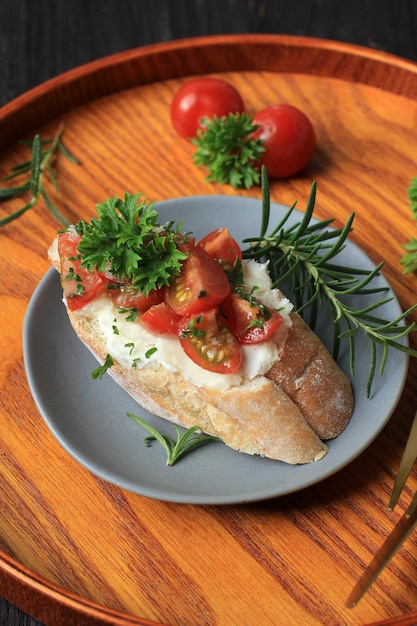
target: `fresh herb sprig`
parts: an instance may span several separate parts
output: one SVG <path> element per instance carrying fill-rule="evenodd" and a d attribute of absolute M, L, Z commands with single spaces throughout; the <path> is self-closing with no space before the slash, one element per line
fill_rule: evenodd
<path fill-rule="evenodd" d="M 44 186 L 44 178 L 47 174 L 54 188 L 58 192 L 58 187 L 52 166 L 57 154 L 61 153 L 68 159 L 75 164 L 79 163 L 75 157 L 67 150 L 62 141 L 63 126 L 62 124 L 53 138 L 44 140 L 37 133 L 32 142 L 21 142 L 31 146 L 31 158 L 13 167 L 10 174 L 3 180 L 7 181 L 27 175 L 27 180 L 15 186 L 0 188 L 0 202 L 24 196 L 30 197 L 20 209 L 0 220 L 0 228 L 20 217 L 29 210 L 35 207 L 42 197 L 48 209 L 61 224 L 67 226 L 69 221 L 60 213 L 50 198 Z"/>
<path fill-rule="evenodd" d="M 93 271 L 109 271 L 121 281 L 129 280 L 132 286 L 140 290 L 144 295 L 148 295 L 150 291 L 169 284 L 172 278 L 180 273 L 182 261 L 187 257 L 187 253 L 179 250 L 181 223 L 173 231 L 171 222 L 161 228 L 157 221 L 158 215 L 153 202 L 147 204 L 140 193 L 132 195 L 126 192 L 124 200 L 114 197 L 96 205 L 98 218 L 92 218 L 90 224 L 81 219 L 74 228 L 82 238 L 78 246 L 82 266 Z"/>
<path fill-rule="evenodd" d="M 145 445 L 150 446 L 152 442 L 156 440 L 164 449 L 167 455 L 167 465 L 172 466 L 185 455 L 200 446 L 207 443 L 222 440 L 216 437 L 204 434 L 199 426 L 189 427 L 182 435 L 178 425 L 172 425 L 178 437 L 176 441 L 168 436 L 161 434 L 157 429 L 141 418 L 131 413 L 127 413 L 128 417 L 140 425 L 151 434 L 145 438 Z"/>
<path fill-rule="evenodd" d="M 365 391 L 369 397 L 377 368 L 377 344 L 383 347 L 378 371 L 382 374 L 387 360 L 389 348 L 394 348 L 417 358 L 417 351 L 402 342 L 403 338 L 416 329 L 416 324 L 405 325 L 404 321 L 417 306 L 413 306 L 393 320 L 385 320 L 374 313 L 393 298 L 378 297 L 370 304 L 355 308 L 346 302 L 346 297 L 382 293 L 386 288 L 372 285 L 373 280 L 380 272 L 383 262 L 371 270 L 348 267 L 335 263 L 334 258 L 343 250 L 354 219 L 353 213 L 344 227 L 339 229 L 327 229 L 333 220 L 312 221 L 317 186 L 313 182 L 303 219 L 298 223 L 291 225 L 288 221 L 295 208 L 294 204 L 270 233 L 266 235 L 270 219 L 269 185 L 264 171 L 262 181 L 263 194 L 261 236 L 244 240 L 250 246 L 242 252 L 245 259 L 269 260 L 269 270 L 275 287 L 279 287 L 285 281 L 290 281 L 298 314 L 309 310 L 309 325 L 314 329 L 322 303 L 327 303 L 332 319 L 334 332 L 333 355 L 336 360 L 342 339 L 349 341 L 350 367 L 354 376 L 354 340 L 357 332 L 363 332 L 370 342 L 371 347 L 369 372 Z"/>
<path fill-rule="evenodd" d="M 236 188 L 249 188 L 260 182 L 260 174 L 256 163 L 266 150 L 261 139 L 255 139 L 250 135 L 259 127 L 253 123 L 253 118 L 245 113 L 232 114 L 219 118 L 215 116 L 208 123 L 204 130 L 198 130 L 197 137 L 192 140 L 197 149 L 193 156 L 194 164 L 204 166 L 209 173 L 206 179 L 210 182 L 216 181 L 223 184 L 227 183 Z"/>
<path fill-rule="evenodd" d="M 408 274 L 417 271 L 417 241 L 416 237 L 410 237 L 409 242 L 403 245 L 404 249 L 406 250 L 406 254 L 402 257 L 401 262 L 403 266 L 403 273 Z M 410 209 L 413 215 L 414 221 L 417 222 L 417 177 L 410 180 L 410 184 L 407 191 L 407 195 L 410 203 Z"/>

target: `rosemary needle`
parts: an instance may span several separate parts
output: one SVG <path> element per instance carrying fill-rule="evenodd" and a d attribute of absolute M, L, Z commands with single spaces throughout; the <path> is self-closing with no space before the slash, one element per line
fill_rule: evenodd
<path fill-rule="evenodd" d="M 167 465 L 172 466 L 181 458 L 192 450 L 206 443 L 217 441 L 221 441 L 219 438 L 204 434 L 199 426 L 193 426 L 189 428 L 182 434 L 178 426 L 174 424 L 173 427 L 176 431 L 177 441 L 167 436 L 162 434 L 156 429 L 144 420 L 137 416 L 131 413 L 126 413 L 130 418 L 147 430 L 151 434 L 145 440 L 145 445 L 148 446 L 155 440 L 163 447 L 167 455 Z"/>
<path fill-rule="evenodd" d="M 0 202 L 23 196 L 29 194 L 29 199 L 20 209 L 0 220 L 0 228 L 17 219 L 37 204 L 42 197 L 48 209 L 61 224 L 67 226 L 68 222 L 58 210 L 50 198 L 44 186 L 44 177 L 47 173 L 55 191 L 59 191 L 53 170 L 52 164 L 58 152 L 62 153 L 67 159 L 76 164 L 78 163 L 74 156 L 69 152 L 62 142 L 63 125 L 61 125 L 53 138 L 44 140 L 37 134 L 31 143 L 24 141 L 20 143 L 31 146 L 31 158 L 13 167 L 10 174 L 5 177 L 5 181 L 21 177 L 27 174 L 27 180 L 15 186 L 0 188 Z"/>

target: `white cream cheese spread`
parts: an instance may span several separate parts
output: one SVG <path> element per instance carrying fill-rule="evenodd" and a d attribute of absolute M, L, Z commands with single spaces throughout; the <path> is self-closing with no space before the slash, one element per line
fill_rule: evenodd
<path fill-rule="evenodd" d="M 176 337 L 159 336 L 147 331 L 139 322 L 126 321 L 126 314 L 120 313 L 110 299 L 105 297 L 97 298 L 75 313 L 94 320 L 107 346 L 107 352 L 124 367 L 148 367 L 158 363 L 170 371 L 177 372 L 197 386 L 222 390 L 241 384 L 243 378 L 249 380 L 266 373 L 277 359 L 284 344 L 291 321 L 289 315 L 293 307 L 292 303 L 277 289 L 273 289 L 266 265 L 255 261 L 243 262 L 245 288 L 249 291 L 256 287 L 255 295 L 262 303 L 278 310 L 283 318 L 283 322 L 272 340 L 250 345 L 242 345 L 243 359 L 238 372 L 229 375 L 209 372 L 196 364 L 186 355 Z"/>

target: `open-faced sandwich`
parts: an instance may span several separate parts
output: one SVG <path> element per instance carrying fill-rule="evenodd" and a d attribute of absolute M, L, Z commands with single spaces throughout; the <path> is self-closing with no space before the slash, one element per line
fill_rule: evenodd
<path fill-rule="evenodd" d="M 233 449 L 294 464 L 318 461 L 328 452 L 325 441 L 339 435 L 347 425 L 353 410 L 351 383 L 316 335 L 294 311 L 291 302 L 277 289 L 272 289 L 267 264 L 243 260 L 240 247 L 226 228 L 219 228 L 198 241 L 172 224 L 158 225 L 158 213 L 138 195 L 126 195 L 123 201 L 115 197 L 97 205 L 98 217 L 88 222 L 81 220 L 58 235 L 49 249 L 50 261 L 60 273 L 65 305 L 72 325 L 79 338 L 91 351 L 114 379 L 141 405 L 150 412 L 187 428 L 197 425 L 207 434 L 218 437 Z"/>

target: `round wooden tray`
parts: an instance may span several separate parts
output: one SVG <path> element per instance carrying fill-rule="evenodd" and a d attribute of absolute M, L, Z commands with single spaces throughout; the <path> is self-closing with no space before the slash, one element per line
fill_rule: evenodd
<path fill-rule="evenodd" d="M 307 490 L 266 503 L 241 506 L 205 507 L 159 502 L 125 492 L 88 473 L 61 449 L 39 416 L 28 389 L 22 360 L 21 329 L 29 298 L 48 266 L 46 250 L 59 225 L 40 207 L 0 231 L 1 303 L 1 339 L 1 452 L 0 595 L 47 624 L 212 624 L 263 623 L 360 624 L 384 620 L 416 609 L 415 540 L 413 536 L 355 609 L 346 609 L 345 601 L 362 570 L 408 503 L 401 501 L 398 511 L 389 514 L 386 505 L 407 435 L 416 395 L 412 381 L 417 369 L 413 362 L 402 399 L 388 427 L 358 459 L 336 475 Z M 272 182 L 270 195 L 274 201 L 304 206 L 313 178 L 318 183 L 317 217 L 334 217 L 338 226 L 355 210 L 355 228 L 352 238 L 376 262 L 385 260 L 385 273 L 404 308 L 415 303 L 416 277 L 403 277 L 399 260 L 413 228 L 406 192 L 410 179 L 417 174 L 415 147 L 417 140 L 417 65 L 378 51 L 327 41 L 284 36 L 243 35 L 204 38 L 154 45 L 101 59 L 49 81 L 0 109 L 0 173 L 2 177 L 28 153 L 16 140 L 39 133 L 49 138 L 63 121 L 64 142 L 81 163 L 78 167 L 60 158 L 56 165 L 59 193 L 51 196 L 70 220 L 92 215 L 95 203 L 115 194 L 140 191 L 150 200 L 212 193 L 261 197 L 259 188 L 241 192 L 205 181 L 205 173 L 192 165 L 192 146 L 176 136 L 169 122 L 169 104 L 177 88 L 188 77 L 199 74 L 219 75 L 240 89 L 250 111 L 284 100 L 302 108 L 312 119 L 318 134 L 318 150 L 306 171 L 290 180 Z M 1 216 L 21 205 L 14 201 L 0 207 Z M 413 473 L 404 498 L 417 488 L 417 478 Z"/>

